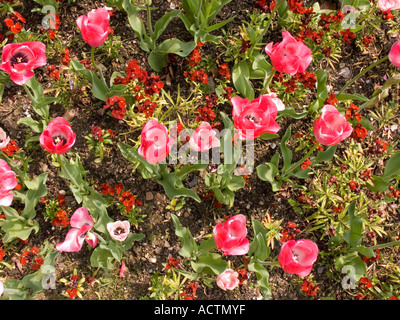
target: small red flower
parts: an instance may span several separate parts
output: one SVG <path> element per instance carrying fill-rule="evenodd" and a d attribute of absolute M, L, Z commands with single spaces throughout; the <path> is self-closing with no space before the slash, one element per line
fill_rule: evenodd
<path fill-rule="evenodd" d="M 301 169 L 304 170 L 306 169 L 312 164 L 309 158 L 307 158 L 303 163 L 301 166 Z"/>
<path fill-rule="evenodd" d="M 120 120 L 124 118 L 125 116 L 126 111 L 125 98 L 123 97 L 114 96 L 112 97 L 107 98 L 106 103 L 107 104 L 103 107 L 106 109 L 110 108 L 111 109 L 111 113 L 113 117 Z"/>

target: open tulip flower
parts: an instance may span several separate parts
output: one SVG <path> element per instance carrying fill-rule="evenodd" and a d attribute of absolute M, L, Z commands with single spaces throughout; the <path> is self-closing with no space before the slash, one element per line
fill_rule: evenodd
<path fill-rule="evenodd" d="M 284 108 L 282 101 L 274 95 L 265 94 L 249 102 L 247 98 L 241 98 L 237 96 L 232 98 L 231 101 L 233 108 L 232 113 L 234 120 L 234 127 L 238 130 L 240 140 L 252 140 L 264 133 L 277 133 L 280 129 L 280 125 L 275 121 L 278 111 Z"/>
<path fill-rule="evenodd" d="M 40 136 L 39 141 L 42 147 L 51 153 L 63 154 L 70 150 L 74 144 L 76 139 L 76 134 L 75 134 L 67 120 L 62 117 L 55 117 L 47 126 Z"/>
<path fill-rule="evenodd" d="M 378 0 L 377 4 L 378 8 L 382 11 L 388 11 L 400 9 L 400 1 L 398 0 Z"/>
<path fill-rule="evenodd" d="M 400 40 L 398 41 L 397 41 L 393 44 L 388 56 L 389 59 L 392 64 L 398 68 L 400 68 Z"/>
<path fill-rule="evenodd" d="M 141 144 L 138 150 L 139 155 L 146 159 L 150 164 L 156 164 L 162 161 L 166 158 L 169 153 L 173 143 L 174 143 L 174 139 L 169 137 L 167 128 L 156 120 L 149 120 L 143 127 L 141 134 Z"/>
<path fill-rule="evenodd" d="M 111 222 L 107 224 L 107 229 L 112 239 L 123 242 L 128 236 L 130 232 L 130 225 L 129 221 L 117 221 L 115 222 Z"/>
<path fill-rule="evenodd" d="M 18 85 L 22 85 L 28 82 L 28 81 L 35 76 L 33 70 L 39 67 L 46 65 L 47 61 L 45 52 L 46 48 L 44 44 L 37 41 L 32 42 L 16 43 L 11 43 L 4 46 L 2 56 L 2 62 L 0 68 L 2 70 L 9 74 L 12 81 Z"/>
<path fill-rule="evenodd" d="M 283 72 L 292 75 L 306 71 L 312 60 L 312 51 L 301 41 L 297 41 L 288 31 L 282 32 L 283 40 L 279 43 L 274 44 L 270 42 L 265 48 L 266 53 L 268 54 L 271 59 L 271 63 L 278 72 Z"/>
<path fill-rule="evenodd" d="M 16 178 L 16 175 L 11 169 L 8 165 L 6 161 L 0 159 L 0 206 L 9 206 L 13 203 L 12 202 L 14 196 L 14 192 L 9 192 L 14 189 L 18 184 L 18 182 Z"/>
<path fill-rule="evenodd" d="M 219 223 L 213 228 L 214 239 L 217 247 L 224 252 L 223 255 L 243 255 L 247 253 L 250 247 L 249 240 L 245 237 L 247 236 L 246 219 L 245 215 L 238 214 L 228 219 L 224 224 Z"/>
<path fill-rule="evenodd" d="M 339 113 L 339 112 L 334 106 L 330 105 L 325 105 L 321 111 L 321 116 L 315 120 L 314 127 L 314 135 L 317 141 L 323 145 L 332 146 L 337 144 L 349 137 L 352 133 L 353 129 L 350 123 L 348 123 L 345 117 Z"/>
<path fill-rule="evenodd" d="M 220 146 L 220 142 L 217 136 L 217 132 L 212 129 L 211 125 L 207 122 L 202 122 L 196 129 L 192 135 L 189 141 L 190 148 L 197 152 L 203 152 L 207 151 L 212 148 Z"/>
<path fill-rule="evenodd" d="M 301 277 L 304 277 L 310 274 L 312 267 L 318 256 L 318 248 L 316 244 L 312 241 L 303 239 L 297 241 L 293 240 L 290 240 L 283 243 L 278 257 L 278 261 L 285 272 L 295 274 Z"/>
<path fill-rule="evenodd" d="M 90 11 L 87 16 L 83 15 L 78 17 L 77 21 L 77 25 L 80 30 L 82 34 L 83 40 L 88 43 L 92 47 L 98 47 L 102 45 L 105 41 L 109 32 L 109 21 L 110 17 L 108 12 L 106 8 L 100 8 Z"/>
<path fill-rule="evenodd" d="M 233 270 L 228 268 L 222 273 L 218 276 L 217 280 L 217 284 L 221 289 L 225 291 L 228 290 L 232 290 L 236 288 L 239 285 L 240 281 L 238 277 L 238 273 L 237 272 Z"/>
<path fill-rule="evenodd" d="M 90 246 L 94 248 L 97 244 L 97 239 L 96 235 L 90 232 L 94 225 L 94 220 L 89 214 L 87 208 L 81 207 L 75 211 L 70 220 L 71 230 L 67 234 L 64 242 L 56 244 L 56 250 L 64 252 L 75 252 L 80 251 L 82 247 L 85 240 Z"/>
<path fill-rule="evenodd" d="M 10 139 L 2 128 L 0 128 L 0 149 L 4 149 L 8 144 L 10 141 Z"/>

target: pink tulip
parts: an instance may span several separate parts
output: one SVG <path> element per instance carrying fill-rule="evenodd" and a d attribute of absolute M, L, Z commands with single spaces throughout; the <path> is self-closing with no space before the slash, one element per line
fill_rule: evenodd
<path fill-rule="evenodd" d="M 338 110 L 332 105 L 325 105 L 321 111 L 321 116 L 315 120 L 314 127 L 314 135 L 317 141 L 323 145 L 332 146 L 337 144 L 351 135 L 353 129 L 344 116 L 340 114 Z"/>
<path fill-rule="evenodd" d="M 168 136 L 168 130 L 163 124 L 159 124 L 157 120 L 149 120 L 144 126 L 141 133 L 141 144 L 138 150 L 139 155 L 146 159 L 150 164 L 156 164 L 162 161 L 166 158 L 169 153 L 173 143 L 174 143 L 174 139 Z"/>
<path fill-rule="evenodd" d="M 389 53 L 388 57 L 391 63 L 398 68 L 400 68 L 400 40 L 396 42 L 395 42 L 392 47 Z"/>
<path fill-rule="evenodd" d="M 80 251 L 82 247 L 85 240 L 90 246 L 94 248 L 97 244 L 97 239 L 96 235 L 90 232 L 94 225 L 93 218 L 89 214 L 87 208 L 81 207 L 75 211 L 70 220 L 71 230 L 67 234 L 64 242 L 56 244 L 56 250 L 64 252 L 75 252 Z"/>
<path fill-rule="evenodd" d="M 264 133 L 276 133 L 280 128 L 279 124 L 275 121 L 278 111 L 278 106 L 281 110 L 283 103 L 275 96 L 266 94 L 249 102 L 247 98 L 234 97 L 230 100 L 233 106 L 233 111 L 232 113 L 234 121 L 234 125 L 239 134 L 239 138 L 242 140 L 252 140 Z"/>
<path fill-rule="evenodd" d="M 88 43 L 92 47 L 98 47 L 102 45 L 105 41 L 109 32 L 109 21 L 110 17 L 107 9 L 103 8 L 98 8 L 98 9 L 90 11 L 87 16 L 83 15 L 79 16 L 76 22 L 82 34 L 83 40 Z"/>
<path fill-rule="evenodd" d="M 212 148 L 220 146 L 220 142 L 216 135 L 218 135 L 216 131 L 212 129 L 211 125 L 207 122 L 202 122 L 196 129 L 190 138 L 189 142 L 190 148 L 197 152 L 203 152 L 207 151 Z"/>
<path fill-rule="evenodd" d="M 290 240 L 283 243 L 278 257 L 278 261 L 285 272 L 295 274 L 301 277 L 304 277 L 310 274 L 313 265 L 317 258 L 318 254 L 318 249 L 317 245 L 313 241 L 302 239 L 297 241 L 293 240 Z"/>
<path fill-rule="evenodd" d="M 112 239 L 123 242 L 128 236 L 130 232 L 130 225 L 129 221 L 117 221 L 115 222 L 111 222 L 107 224 L 107 229 Z"/>
<path fill-rule="evenodd" d="M 400 1 L 398 0 L 378 0 L 377 4 L 378 8 L 382 11 L 387 11 L 400 9 Z"/>
<path fill-rule="evenodd" d="M 245 215 L 238 214 L 228 219 L 224 224 L 219 223 L 213 228 L 214 239 L 217 247 L 224 252 L 223 255 L 243 255 L 247 253 L 250 245 L 249 240 L 245 237 L 247 236 L 246 219 Z"/>
<path fill-rule="evenodd" d="M 218 276 L 217 281 L 217 285 L 223 290 L 232 290 L 236 288 L 239 285 L 240 281 L 238 278 L 238 273 L 232 269 L 228 268 L 222 273 Z"/>
<path fill-rule="evenodd" d="M 266 53 L 269 55 L 272 64 L 277 71 L 287 73 L 291 75 L 304 72 L 310 64 L 312 60 L 312 52 L 302 41 L 298 41 L 287 31 L 282 33 L 283 38 L 282 42 L 278 43 L 277 42 L 274 46 L 272 42 L 268 44 L 265 48 Z"/>
<path fill-rule="evenodd" d="M 14 192 L 9 192 L 14 189 L 18 184 L 18 180 L 16 179 L 16 175 L 11 169 L 8 165 L 6 161 L 0 159 L 0 206 L 9 206 L 13 203 L 12 202 L 14 196 Z"/>
<path fill-rule="evenodd" d="M 124 261 L 123 260 L 120 268 L 119 277 L 122 278 L 124 277 L 124 273 L 127 271 L 126 266 Z"/>
<path fill-rule="evenodd" d="M 45 54 L 46 48 L 43 43 L 35 41 L 36 42 L 13 43 L 5 45 L 3 49 L 2 58 L 2 62 L 0 68 L 2 70 L 9 74 L 12 81 L 18 85 L 22 85 L 28 82 L 28 81 L 35 76 L 33 70 L 39 67 L 43 66 L 47 63 Z"/>
<path fill-rule="evenodd" d="M 0 128 L 0 149 L 2 149 L 6 147 L 10 141 L 10 139 L 2 128 Z"/>
<path fill-rule="evenodd" d="M 62 154 L 67 153 L 74 144 L 76 139 L 76 135 L 67 121 L 62 117 L 55 117 L 47 126 L 40 136 L 39 140 L 42 147 L 51 153 Z"/>

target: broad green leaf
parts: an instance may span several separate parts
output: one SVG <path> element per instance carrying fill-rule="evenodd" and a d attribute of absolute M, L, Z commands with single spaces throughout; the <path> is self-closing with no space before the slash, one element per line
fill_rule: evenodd
<path fill-rule="evenodd" d="M 135 165 L 143 177 L 143 178 L 148 179 L 155 178 L 156 176 L 155 170 L 154 166 L 147 162 L 144 158 L 140 156 L 136 150 L 131 146 L 127 144 L 120 142 L 118 142 L 118 146 L 120 150 L 122 155 L 129 161 Z"/>
<path fill-rule="evenodd" d="M 350 229 L 348 232 L 343 233 L 343 237 L 346 242 L 353 248 L 357 247 L 361 244 L 362 238 L 362 234 L 363 222 L 362 218 L 355 215 L 355 207 L 356 203 L 354 200 L 350 205 L 348 209 L 349 218 L 349 222 L 348 222 Z"/>
<path fill-rule="evenodd" d="M 282 171 L 283 173 L 288 169 L 292 162 L 293 155 L 291 150 L 288 148 L 286 144 L 289 139 L 291 135 L 291 130 L 289 126 L 281 140 L 280 146 L 282 154 L 283 160 L 283 166 Z"/>
<path fill-rule="evenodd" d="M 171 214 L 171 218 L 173 222 L 175 230 L 175 234 L 180 238 L 181 245 L 181 249 L 179 250 L 179 254 L 183 256 L 183 257 L 190 258 L 194 256 L 197 251 L 198 253 L 198 248 L 192 235 L 189 229 L 181 226 L 179 219 L 175 214 Z"/>
<path fill-rule="evenodd" d="M 216 253 L 208 253 L 198 257 L 197 261 L 191 261 L 191 265 L 193 269 L 196 273 L 204 273 L 212 275 L 218 275 L 226 270 L 227 266 L 228 265 L 226 261 L 222 260 L 222 256 Z"/>
<path fill-rule="evenodd" d="M 176 38 L 171 38 L 173 39 L 168 39 L 163 42 L 159 45 L 157 47 L 155 51 L 162 54 L 168 54 L 173 53 L 178 55 L 182 57 L 185 57 L 189 55 L 193 50 L 196 46 L 196 43 L 193 41 L 187 42 L 183 42 L 180 40 Z"/>
<path fill-rule="evenodd" d="M 248 62 L 244 60 L 243 60 L 239 62 L 239 63 L 234 65 L 232 72 L 232 80 L 234 85 L 236 89 L 240 94 L 243 98 L 248 98 L 251 102 L 254 98 L 254 90 L 251 84 L 250 79 L 250 73 L 251 67 L 250 62 Z"/>
<path fill-rule="evenodd" d="M 261 265 L 260 263 L 253 261 L 251 261 L 248 266 L 249 271 L 255 272 L 257 278 L 257 282 L 260 288 L 262 294 L 265 300 L 269 300 L 271 297 L 271 290 L 269 282 L 269 273 L 266 268 Z"/>
<path fill-rule="evenodd" d="M 346 269 L 350 271 L 349 276 L 356 281 L 359 281 L 361 277 L 362 277 L 366 274 L 367 270 L 366 266 L 364 262 L 358 254 L 357 252 L 353 252 L 348 254 L 347 255 L 338 257 L 335 261 L 335 266 L 336 270 L 340 271 L 345 267 L 347 268 Z"/>
<path fill-rule="evenodd" d="M 180 13 L 180 11 L 178 10 L 173 10 L 164 14 L 164 16 L 159 19 L 154 26 L 153 37 L 152 35 L 153 41 L 156 41 L 161 35 L 167 27 L 172 20 L 173 18 L 177 17 Z"/>

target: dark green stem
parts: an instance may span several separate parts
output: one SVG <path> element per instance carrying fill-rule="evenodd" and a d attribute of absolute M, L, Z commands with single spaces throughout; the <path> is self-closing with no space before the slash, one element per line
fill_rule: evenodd
<path fill-rule="evenodd" d="M 390 242 L 374 246 L 370 246 L 369 248 L 373 250 L 378 249 L 382 249 L 387 247 L 392 246 L 400 245 L 400 241 L 394 241 Z"/>
<path fill-rule="evenodd" d="M 296 169 L 306 160 L 310 157 L 310 156 L 315 150 L 319 145 L 318 143 L 315 143 L 312 147 L 301 160 L 297 161 L 294 165 L 293 163 L 283 174 L 281 179 L 288 178 L 292 172 Z"/>
<path fill-rule="evenodd" d="M 338 95 L 342 94 L 348 87 L 370 70 L 388 59 L 388 56 L 385 56 L 385 57 L 372 64 L 367 68 L 365 69 L 356 76 L 346 83 L 343 88 L 339 91 Z"/>

